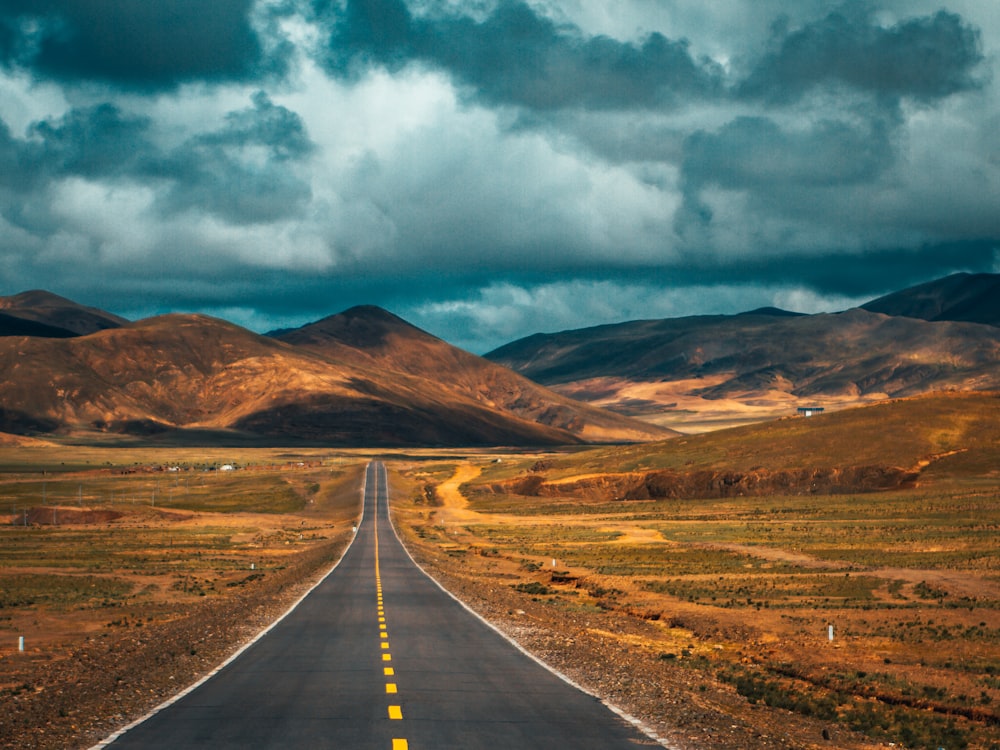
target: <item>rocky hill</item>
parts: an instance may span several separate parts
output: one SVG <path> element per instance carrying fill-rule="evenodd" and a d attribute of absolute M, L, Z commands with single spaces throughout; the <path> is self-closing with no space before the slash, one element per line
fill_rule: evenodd
<path fill-rule="evenodd" d="M 863 309 L 895 316 L 903 316 L 933 321 L 956 321 L 982 323 L 1000 327 L 1000 274 L 979 274 L 959 273 L 884 296 L 862 306 Z"/>
<path fill-rule="evenodd" d="M 488 353 L 486 357 L 571 397 L 665 425 L 696 430 L 795 413 L 796 407 L 817 405 L 832 408 L 941 390 L 986 390 L 1000 388 L 1000 330 L 983 322 L 926 319 L 865 309 L 874 306 L 916 312 L 918 299 L 931 299 L 937 314 L 979 311 L 985 321 L 993 297 L 983 291 L 995 278 L 950 279 L 933 296 L 917 289 L 896 298 L 896 303 L 881 302 L 836 314 L 792 315 L 769 309 L 742 314 L 639 321 L 528 337 Z"/>
<path fill-rule="evenodd" d="M 167 315 L 69 338 L 24 335 L 0 337 L 0 432 L 80 439 L 224 442 L 314 443 L 344 445 L 546 445 L 661 437 L 670 434 L 569 400 L 511 374 L 512 381 L 523 381 L 522 401 L 532 408 L 512 408 L 472 396 L 467 383 L 458 388 L 443 377 L 430 377 L 432 367 L 421 372 L 385 367 L 376 358 L 346 344 L 323 351 L 257 335 L 225 321 L 198 315 Z"/>

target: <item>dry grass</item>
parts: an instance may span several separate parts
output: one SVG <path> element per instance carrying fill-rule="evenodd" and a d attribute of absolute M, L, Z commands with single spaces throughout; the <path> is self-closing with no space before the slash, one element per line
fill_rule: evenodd
<path fill-rule="evenodd" d="M 276 450 L 196 451 L 28 449 L 0 449 L 0 702 L 0 735 L 21 747 L 89 746 L 88 728 L 126 719 L 123 709 L 140 710 L 221 659 L 246 636 L 243 628 L 258 619 L 245 610 L 265 612 L 287 589 L 329 563 L 346 542 L 360 510 L 359 488 L 364 461 L 350 456 L 317 451 L 293 452 Z M 118 674 L 118 684 L 76 696 L 76 685 L 101 683 L 86 671 L 89 665 Z M 139 674 L 133 670 L 142 663 L 158 665 Z M 24 636 L 25 653 L 18 653 L 18 638 Z M 225 464 L 239 467 L 232 471 L 218 471 Z M 79 661 L 85 651 L 93 660 Z"/>
<path fill-rule="evenodd" d="M 796 419 L 647 446 L 479 463 L 480 477 L 461 487 L 468 501 L 462 525 L 441 523 L 443 510 L 418 502 L 413 492 L 399 514 L 415 532 L 413 542 L 448 551 L 442 562 L 458 578 L 495 580 L 556 618 L 591 612 L 658 625 L 625 647 L 638 653 L 660 654 L 672 669 L 688 671 L 690 682 L 738 691 L 762 727 L 782 725 L 783 711 L 910 747 L 1000 748 L 1000 474 L 1000 398 L 948 396 L 886 404 L 809 420 Z M 617 501 L 595 494 L 541 497 L 505 494 L 496 488 L 528 474 L 557 479 L 595 473 L 604 465 L 615 471 L 678 466 L 731 467 L 859 464 L 879 461 L 923 470 L 915 488 L 869 494 L 797 495 L 656 501 Z M 431 467 L 412 467 L 407 474 L 418 483 Z"/>

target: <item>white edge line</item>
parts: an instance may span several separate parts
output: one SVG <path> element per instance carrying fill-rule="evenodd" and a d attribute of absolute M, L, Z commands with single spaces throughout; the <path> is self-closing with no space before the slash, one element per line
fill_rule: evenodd
<path fill-rule="evenodd" d="M 215 668 L 195 682 L 158 705 L 141 717 L 92 746 L 89 750 L 101 750 L 117 740 L 130 730 L 146 721 L 159 712 L 180 700 L 216 675 L 266 635 L 297 608 L 301 602 L 337 568 L 352 546 L 357 536 L 355 532 L 333 566 L 281 615 Z M 362 512 L 357 523 L 358 529 L 364 519 L 368 472 L 366 467 L 361 488 Z"/>
<path fill-rule="evenodd" d="M 666 739 L 661 737 L 641 720 L 631 715 L 592 692 L 538 657 L 469 606 L 450 591 L 417 562 L 399 535 L 392 519 L 392 514 L 387 512 L 391 529 L 400 545 L 417 568 L 439 588 L 477 619 L 495 632 L 520 652 L 572 687 L 595 699 L 615 714 L 635 727 L 648 737 L 669 750 L 680 750 L 677 746 L 668 744 Z M 387 475 L 386 477 L 387 510 L 389 497 Z"/>

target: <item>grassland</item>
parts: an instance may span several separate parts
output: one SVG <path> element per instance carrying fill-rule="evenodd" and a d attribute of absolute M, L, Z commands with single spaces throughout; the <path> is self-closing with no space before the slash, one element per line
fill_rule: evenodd
<path fill-rule="evenodd" d="M 0 449 L 0 747 L 86 747 L 114 727 L 216 664 L 230 650 L 267 623 L 302 585 L 334 560 L 349 538 L 360 508 L 358 491 L 364 459 L 328 451 L 107 449 L 63 448 Z M 25 652 L 18 651 L 18 638 L 25 638 Z"/>
<path fill-rule="evenodd" d="M 624 644 L 604 668 L 611 673 L 624 658 L 645 679 L 687 694 L 678 704 L 707 705 L 736 723 L 750 723 L 772 736 L 780 733 L 791 746 L 1000 748 L 1000 399 L 951 396 L 892 403 L 813 419 L 789 420 L 660 444 L 565 455 L 478 462 L 479 474 L 461 488 L 465 506 L 433 501 L 440 473 L 423 466 L 408 467 L 402 480 L 410 501 L 397 512 L 428 561 L 459 586 L 487 586 L 483 599 L 504 600 L 506 612 L 524 612 L 536 627 L 572 633 L 572 646 L 548 645 L 570 664 L 589 635 Z M 892 491 L 813 494 L 808 487 L 794 487 L 795 494 L 632 500 L 613 499 L 614 483 L 602 484 L 601 466 L 614 473 L 679 469 L 720 471 L 876 464 L 916 470 L 919 479 Z M 653 703 L 635 709 L 670 734 L 671 710 Z M 526 488 L 533 494 L 515 494 L 510 488 Z"/>

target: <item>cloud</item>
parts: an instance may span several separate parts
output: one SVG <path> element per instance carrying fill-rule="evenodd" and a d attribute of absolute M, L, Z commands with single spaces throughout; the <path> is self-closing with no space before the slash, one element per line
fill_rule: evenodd
<path fill-rule="evenodd" d="M 0 5 L 0 58 L 6 65 L 29 68 L 38 76 L 66 82 L 97 81 L 128 89 L 151 91 L 173 88 L 181 83 L 195 81 L 248 81 L 266 73 L 280 73 L 286 68 L 287 47 L 264 44 L 253 23 L 254 0 L 168 0 L 153 2 L 123 2 L 116 0 L 1 0 Z"/>
<path fill-rule="evenodd" d="M 974 72 L 983 59 L 979 32 L 955 14 L 942 10 L 932 16 L 909 19 L 887 28 L 876 24 L 871 12 L 859 6 L 851 6 L 791 31 L 780 19 L 774 26 L 773 50 L 761 58 L 740 87 L 742 95 L 763 98 L 777 103 L 794 101 L 815 88 L 841 84 L 856 90 L 894 99 L 907 97 L 927 102 L 978 87 Z"/>
<path fill-rule="evenodd" d="M 293 168 L 294 162 L 302 161 L 311 153 L 313 146 L 300 117 L 286 108 L 273 104 L 266 94 L 259 92 L 254 95 L 252 108 L 229 113 L 222 128 L 196 136 L 146 168 L 146 176 L 170 180 L 171 186 L 160 202 L 160 209 L 167 214 L 190 211 L 211 213 L 234 224 L 268 223 L 300 215 L 311 199 L 311 187 Z"/>
<path fill-rule="evenodd" d="M 763 305 L 825 309 L 956 271 L 994 269 L 999 245 L 1000 89 L 993 72 L 1000 55 L 1000 11 L 984 0 L 949 0 L 945 12 L 932 0 L 827 3 L 820 0 L 735 0 L 725 4 L 675 0 L 283 0 L 122 2 L 118 0 L 0 0 L 0 284 L 10 293 L 39 286 L 128 315 L 177 310 L 225 313 L 260 329 L 304 323 L 357 303 L 380 304 L 478 352 L 527 333 L 634 318 L 735 311 Z"/>
<path fill-rule="evenodd" d="M 768 286 L 731 282 L 669 286 L 648 279 L 622 280 L 581 280 L 530 284 L 515 282 L 492 283 L 460 297 L 400 309 L 401 313 L 411 321 L 481 355 L 529 332 L 551 332 L 636 320 L 688 316 L 696 309 L 698 314 L 732 314 L 767 306 L 776 306 L 800 312 L 833 312 L 868 301 L 868 297 L 854 297 L 821 294 L 791 282 Z"/>
<path fill-rule="evenodd" d="M 456 12 L 416 17 L 402 0 L 348 0 L 342 12 L 327 3 L 319 4 L 319 16 L 331 29 L 327 67 L 339 75 L 355 74 L 375 64 L 394 70 L 414 61 L 446 70 L 477 99 L 544 111 L 568 108 L 595 109 L 670 107 L 681 99 L 708 95 L 719 88 L 719 72 L 709 61 L 692 59 L 687 41 L 670 39 L 654 31 L 636 43 L 624 43 L 606 36 L 587 36 L 571 25 L 560 25 L 520 0 L 501 0 L 483 20 Z"/>
<path fill-rule="evenodd" d="M 94 181 L 125 181 L 159 188 L 156 206 L 163 215 L 191 212 L 212 214 L 228 222 L 239 224 L 267 223 L 299 214 L 311 198 L 310 184 L 297 174 L 295 165 L 310 155 L 313 145 L 299 116 L 273 103 L 265 93 L 259 92 L 252 97 L 252 107 L 228 113 L 219 129 L 198 134 L 168 150 L 157 144 L 152 119 L 128 114 L 111 103 L 72 109 L 61 117 L 31 124 L 25 139 L 15 139 L 0 120 L 0 161 L 6 168 L 0 181 L 43 192 L 62 179 L 78 177 Z"/>
<path fill-rule="evenodd" d="M 804 131 L 792 132 L 784 131 L 772 120 L 766 117 L 740 116 L 714 133 L 699 131 L 690 136 L 684 146 L 683 174 L 688 183 L 695 185 L 713 184 L 726 188 L 739 189 L 781 186 L 804 187 L 828 187 L 869 182 L 880 174 L 892 161 L 892 147 L 887 125 L 881 121 L 871 122 L 863 129 L 843 121 L 823 120 Z"/>

